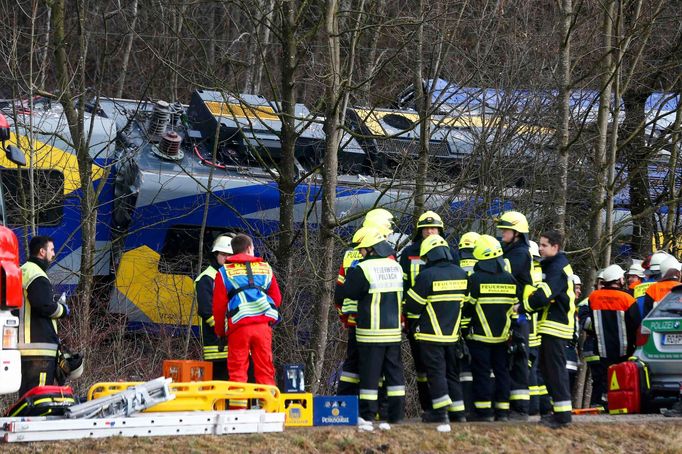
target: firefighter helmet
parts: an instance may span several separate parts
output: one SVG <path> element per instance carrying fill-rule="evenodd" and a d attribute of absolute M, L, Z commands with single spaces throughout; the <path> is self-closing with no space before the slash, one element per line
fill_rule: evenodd
<path fill-rule="evenodd" d="M 453 260 L 450 251 L 450 247 L 446 240 L 439 235 L 430 235 L 422 241 L 420 249 L 420 257 L 425 257 L 428 259 L 433 261 L 443 259 Z"/>
<path fill-rule="evenodd" d="M 669 271 L 674 270 L 678 271 L 678 272 L 682 270 L 682 266 L 678 260 L 673 256 L 668 256 L 660 265 L 660 273 L 662 277 L 666 277 Z"/>
<path fill-rule="evenodd" d="M 394 221 L 394 215 L 387 210 L 382 208 L 377 208 L 367 212 L 363 223 L 363 227 L 372 227 L 380 231 L 383 235 L 387 236 L 393 232 Z"/>
<path fill-rule="evenodd" d="M 661 264 L 666 258 L 671 255 L 664 251 L 657 251 L 651 255 L 649 262 L 648 274 L 656 274 L 660 273 L 661 269 Z"/>
<path fill-rule="evenodd" d="M 612 282 L 617 281 L 624 278 L 625 272 L 618 264 L 614 264 L 609 266 L 604 269 L 602 274 L 604 282 Z"/>
<path fill-rule="evenodd" d="M 65 349 L 63 351 L 59 350 L 58 355 L 58 364 L 57 364 L 62 380 L 67 378 L 70 379 L 76 379 L 82 376 L 84 369 L 83 364 L 84 360 L 82 355 L 78 353 L 72 353 Z"/>
<path fill-rule="evenodd" d="M 477 241 L 473 253 L 474 258 L 480 261 L 497 258 L 503 256 L 503 250 L 498 240 L 489 235 L 481 235 Z"/>
<path fill-rule="evenodd" d="M 421 215 L 418 220 L 417 225 L 417 229 L 429 227 L 435 227 L 441 229 L 445 228 L 443 222 L 440 216 L 436 213 L 432 211 L 427 211 Z"/>
<path fill-rule="evenodd" d="M 537 260 L 541 257 L 539 250 L 539 246 L 538 246 L 537 242 L 530 240 L 529 243 L 529 250 L 532 257 Z"/>
<path fill-rule="evenodd" d="M 359 244 L 363 239 L 367 232 L 372 229 L 377 229 L 374 227 L 365 227 L 363 226 L 356 231 L 352 238 L 352 243 L 355 244 Z"/>
<path fill-rule="evenodd" d="M 582 285 L 582 282 L 580 278 L 577 274 L 576 274 L 571 275 L 571 276 L 574 286 L 577 285 Z"/>
<path fill-rule="evenodd" d="M 224 234 L 217 237 L 213 243 L 212 252 L 220 252 L 231 255 L 233 254 L 233 250 L 231 244 L 232 236 L 228 234 Z"/>
<path fill-rule="evenodd" d="M 386 241 L 386 237 L 378 228 L 368 227 L 362 239 L 355 247 L 355 249 L 370 248 L 383 241 Z"/>
<path fill-rule="evenodd" d="M 526 218 L 522 213 L 515 211 L 509 211 L 502 214 L 502 216 L 498 219 L 497 228 L 500 229 L 507 229 L 514 230 L 520 233 L 529 233 L 529 225 Z"/>
<path fill-rule="evenodd" d="M 480 234 L 476 232 L 470 231 L 462 235 L 459 241 L 459 246 L 458 244 L 459 249 L 474 249 L 476 241 L 480 238 Z"/>
<path fill-rule="evenodd" d="M 637 276 L 641 278 L 645 277 L 644 269 L 642 265 L 642 261 L 640 260 L 633 260 L 633 262 L 629 269 L 627 273 L 629 275 Z"/>

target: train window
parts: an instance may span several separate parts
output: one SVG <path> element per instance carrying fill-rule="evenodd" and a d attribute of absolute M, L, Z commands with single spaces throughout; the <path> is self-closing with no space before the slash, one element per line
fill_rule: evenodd
<path fill-rule="evenodd" d="M 0 169 L 0 176 L 5 212 L 5 221 L 8 225 L 15 226 L 29 225 L 32 211 L 36 213 L 36 223 L 40 226 L 56 226 L 62 222 L 64 207 L 64 176 L 62 172 L 52 169 L 33 169 L 33 197 L 31 197 L 31 183 L 29 169 Z M 35 201 L 34 211 L 31 208 L 31 198 Z"/>
<path fill-rule="evenodd" d="M 203 251 L 203 262 L 202 266 L 198 266 L 199 239 L 201 230 L 201 226 L 193 225 L 177 225 L 169 228 L 162 248 L 158 268 L 159 272 L 166 274 L 196 276 L 208 265 L 213 242 L 220 235 L 228 232 L 228 229 L 221 227 L 206 227 L 204 234 Z"/>

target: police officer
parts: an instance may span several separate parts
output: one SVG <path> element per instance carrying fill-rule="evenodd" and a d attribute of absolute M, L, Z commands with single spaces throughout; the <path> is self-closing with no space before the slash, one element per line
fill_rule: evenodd
<path fill-rule="evenodd" d="M 453 263 L 449 245 L 440 235 L 431 235 L 421 242 L 420 256 L 426 263 L 417 277 L 414 285 L 407 293 L 405 306 L 408 312 L 419 315 L 414 330 L 414 336 L 419 345 L 422 360 L 427 372 L 432 408 L 421 417 L 423 422 L 447 424 L 449 420 L 461 422 L 465 421 L 465 408 L 459 381 L 459 358 L 462 354 L 459 343 L 460 331 L 461 306 L 467 292 L 467 273 Z"/>
<path fill-rule="evenodd" d="M 473 376 L 471 372 L 471 361 L 469 351 L 467 344 L 467 337 L 470 321 L 470 317 L 463 315 L 461 322 L 461 332 L 464 354 L 459 363 L 460 369 L 460 373 L 459 378 L 467 415 L 474 413 L 472 385 L 473 385 Z M 460 238 L 458 246 L 460 257 L 459 266 L 469 275 L 473 274 L 474 267 L 477 261 L 473 254 L 476 241 L 481 237 L 477 232 L 469 231 L 462 235 Z"/>
<path fill-rule="evenodd" d="M 233 254 L 231 243 L 232 237 L 228 235 L 220 235 L 215 240 L 212 247 L 212 255 L 209 260 L 209 264 L 195 280 L 195 293 L 197 300 L 198 313 L 201 318 L 200 332 L 203 349 L 203 359 L 213 364 L 213 380 L 228 380 L 227 363 L 227 351 L 224 345 L 220 345 L 219 340 L 214 331 L 215 321 L 213 315 L 213 291 L 215 278 L 219 268 L 225 264 L 226 258 Z"/>
<path fill-rule="evenodd" d="M 538 322 L 538 332 L 542 337 L 539 353 L 540 369 L 552 401 L 553 416 L 542 419 L 541 422 L 553 428 L 571 423 L 571 393 L 565 355 L 567 342 L 573 338 L 575 319 L 575 295 L 573 289 L 572 268 L 561 249 L 563 237 L 557 230 L 543 232 L 539 243 L 540 253 L 543 258 L 541 265 L 545 280 L 538 285 L 538 289 L 529 297 L 524 299 L 521 312 L 531 313 L 536 311 L 540 314 Z"/>
<path fill-rule="evenodd" d="M 398 263 L 390 257 L 395 252 L 384 236 L 377 229 L 370 229 L 356 247 L 364 258 L 354 267 L 349 270 L 345 283 L 340 290 L 342 298 L 357 301 L 357 307 L 355 312 L 344 306 L 344 315 L 356 317 L 356 338 L 359 356 L 360 389 L 359 394 L 359 427 L 363 430 L 373 430 L 372 422 L 378 410 L 378 382 L 384 373 L 388 399 L 388 423 L 379 424 L 381 429 L 390 429 L 390 423 L 400 422 L 404 416 L 404 402 L 405 390 L 400 347 L 401 335 L 402 271 Z"/>
<path fill-rule="evenodd" d="M 528 420 L 530 394 L 529 385 L 529 349 L 530 333 L 533 321 L 514 313 L 512 318 L 511 359 L 511 419 L 518 420 Z M 512 275 L 522 287 L 532 286 L 532 259 L 529 249 L 529 226 L 526 218 L 522 213 L 515 211 L 509 211 L 502 214 L 497 224 L 497 228 L 501 230 L 504 253 L 504 258 L 510 263 Z"/>
<path fill-rule="evenodd" d="M 474 249 L 474 256 L 478 261 L 474 268 L 474 272 L 469 278 L 469 295 L 465 304 L 465 313 L 471 316 L 468 338 L 468 344 L 471 356 L 471 366 L 473 377 L 473 389 L 475 413 L 472 419 L 478 421 L 493 421 L 494 417 L 501 421 L 508 420 L 510 387 L 509 356 L 507 352 L 507 342 L 509 337 L 510 319 L 514 307 L 523 291 L 510 273 L 505 270 L 506 266 L 502 258 L 503 252 L 500 243 L 494 238 L 488 235 L 482 235 L 478 240 Z M 494 385 L 490 375 L 491 369 L 495 373 Z M 496 405 L 493 411 L 493 398 Z"/>
<path fill-rule="evenodd" d="M 22 377 L 19 395 L 21 396 L 34 387 L 54 384 L 57 361 L 57 352 L 59 344 L 56 320 L 70 315 L 70 309 L 63 299 L 56 301 L 53 294 L 53 287 L 46 273 L 55 256 L 53 239 L 46 236 L 34 236 L 29 243 L 29 259 L 21 266 L 22 278 L 22 285 L 24 292 L 24 304 L 21 309 L 19 318 L 21 325 L 19 341 L 19 349 L 21 354 L 22 372 Z"/>
<path fill-rule="evenodd" d="M 432 211 L 427 211 L 419 217 L 413 242 L 402 251 L 400 257 L 400 265 L 403 271 L 404 289 L 405 295 L 413 285 L 424 263 L 420 256 L 420 250 L 422 241 L 431 235 L 443 235 L 444 225 L 440 216 Z M 431 407 L 431 401 L 428 386 L 426 370 L 419 352 L 419 344 L 414 337 L 414 328 L 419 317 L 419 314 L 413 314 L 406 311 L 408 340 L 415 365 L 415 369 L 417 376 L 417 386 L 420 404 L 423 411 L 429 411 Z M 451 250 L 452 259 L 455 264 L 458 260 L 455 251 Z"/>

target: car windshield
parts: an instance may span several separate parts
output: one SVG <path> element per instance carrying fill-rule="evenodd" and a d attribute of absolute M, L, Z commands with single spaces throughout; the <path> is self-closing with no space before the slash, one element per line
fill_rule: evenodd
<path fill-rule="evenodd" d="M 677 315 L 682 316 L 682 288 L 678 287 L 672 292 L 667 295 L 654 309 L 649 316 L 652 317 L 663 317 L 673 315 Z"/>

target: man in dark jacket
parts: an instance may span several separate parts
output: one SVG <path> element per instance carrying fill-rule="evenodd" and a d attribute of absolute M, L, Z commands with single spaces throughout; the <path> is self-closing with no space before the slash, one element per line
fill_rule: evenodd
<path fill-rule="evenodd" d="M 232 254 L 231 241 L 232 237 L 228 235 L 220 235 L 214 242 L 212 248 L 212 255 L 209 259 L 209 264 L 206 268 L 195 280 L 195 290 L 198 306 L 198 313 L 201 318 L 201 338 L 203 349 L 203 359 L 213 364 L 213 380 L 228 380 L 227 363 L 227 350 L 224 345 L 220 345 L 219 340 L 214 331 L 215 321 L 213 315 L 213 291 L 215 278 L 218 271 L 225 263 L 226 259 Z"/>
<path fill-rule="evenodd" d="M 34 387 L 39 386 L 52 385 L 55 379 L 57 350 L 59 345 L 56 320 L 70 315 L 70 310 L 63 297 L 57 302 L 54 297 L 52 285 L 46 273 L 47 269 L 55 257 L 54 242 L 50 237 L 42 236 L 37 236 L 32 238 L 29 244 L 30 259 L 21 266 L 22 276 L 22 284 L 24 291 L 24 304 L 20 312 L 20 321 L 21 325 L 19 343 L 22 360 L 22 379 L 19 394 L 22 395 Z"/>
<path fill-rule="evenodd" d="M 461 422 L 465 421 L 465 408 L 459 378 L 459 356 L 461 356 L 460 335 L 461 305 L 467 293 L 467 273 L 453 263 L 448 243 L 439 235 L 432 235 L 422 241 L 420 255 L 426 263 L 417 277 L 415 284 L 407 293 L 405 305 L 408 312 L 420 315 L 415 328 L 415 338 L 418 343 L 427 374 L 431 399 L 432 410 L 422 416 L 423 422 L 442 423 L 447 424 L 449 420 Z M 443 430 L 449 430 L 449 426 L 443 426 Z"/>
<path fill-rule="evenodd" d="M 530 347 L 529 342 L 533 320 L 523 315 L 514 314 L 512 318 L 511 335 L 511 373 L 511 392 L 510 396 L 511 410 L 510 419 L 521 420 L 528 420 L 530 396 L 530 378 L 529 357 Z M 501 216 L 496 227 L 501 230 L 504 257 L 509 263 L 512 275 L 522 287 L 533 285 L 532 268 L 532 258 L 529 247 L 529 225 L 525 216 L 521 213 L 514 211 L 508 211 Z"/>
<path fill-rule="evenodd" d="M 535 312 L 539 312 L 538 331 L 542 338 L 539 353 L 539 366 L 553 404 L 553 415 L 542 419 L 542 423 L 554 428 L 566 425 L 571 422 L 572 406 L 568 372 L 566 368 L 566 345 L 573 338 L 575 326 L 575 296 L 573 288 L 572 269 L 565 254 L 561 250 L 563 237 L 557 230 L 552 230 L 542 233 L 539 246 L 542 259 L 541 265 L 545 280 L 537 286 L 537 290 L 524 300 L 522 308 L 516 307 L 519 312 L 529 314 Z"/>
<path fill-rule="evenodd" d="M 403 274 L 404 290 L 404 296 L 414 284 L 419 273 L 424 263 L 420 255 L 422 241 L 432 235 L 444 235 L 444 224 L 440 216 L 432 211 L 427 211 L 418 218 L 414 240 L 401 253 L 399 259 Z M 414 327 L 419 316 L 406 311 L 408 340 L 415 365 L 417 376 L 417 386 L 420 404 L 423 411 L 430 411 L 431 405 L 426 370 L 419 351 L 419 344 L 414 337 Z M 450 248 L 453 263 L 459 263 L 459 257 L 455 250 Z"/>

